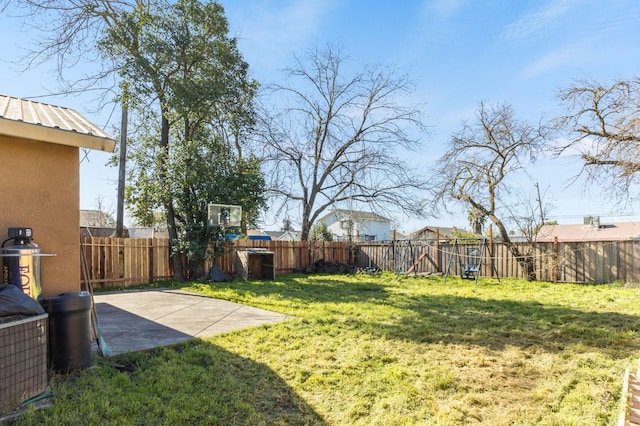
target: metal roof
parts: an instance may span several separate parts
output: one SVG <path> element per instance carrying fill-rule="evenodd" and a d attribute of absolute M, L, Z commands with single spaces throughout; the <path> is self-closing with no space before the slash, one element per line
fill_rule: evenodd
<path fill-rule="evenodd" d="M 115 140 L 110 136 L 76 111 L 71 109 L 4 95 L 0 95 L 0 134 L 8 136 L 78 147 L 96 149 L 113 153 L 115 146 Z"/>
<path fill-rule="evenodd" d="M 559 242 L 609 241 L 620 241 L 638 238 L 640 237 L 640 222 L 626 222 L 624 223 L 598 224 L 597 225 L 583 224 L 543 225 L 536 235 L 536 242 L 552 242 L 556 236 Z"/>

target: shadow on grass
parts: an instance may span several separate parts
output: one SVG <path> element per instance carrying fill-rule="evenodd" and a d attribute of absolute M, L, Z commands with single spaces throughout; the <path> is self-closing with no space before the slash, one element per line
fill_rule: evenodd
<path fill-rule="evenodd" d="M 54 386 L 55 404 L 50 410 L 28 413 L 18 424 L 115 424 L 119 425 L 150 424 L 256 425 L 263 424 L 327 425 L 326 421 L 288 386 L 286 382 L 267 366 L 237 355 L 205 341 L 195 339 L 180 344 L 139 352 L 133 352 L 116 356 L 100 362 L 93 368 L 82 371 Z"/>
<path fill-rule="evenodd" d="M 309 305 L 309 312 L 313 311 L 313 304 L 367 302 L 360 315 L 352 310 L 345 316 L 334 310 L 335 315 L 331 317 L 326 316 L 327 310 L 322 311 L 323 317 L 313 319 L 326 324 L 337 322 L 351 329 L 388 338 L 428 343 L 442 343 L 476 345 L 496 349 L 512 346 L 527 348 L 534 346 L 550 352 L 558 352 L 570 347 L 580 347 L 583 351 L 594 350 L 605 353 L 614 358 L 625 357 L 640 350 L 640 316 L 614 312 L 590 312 L 567 307 L 536 302 L 495 299 L 484 299 L 451 295 L 430 295 L 393 292 L 379 277 L 361 278 L 357 281 L 343 280 L 335 275 L 327 276 L 289 276 L 286 281 L 235 281 L 228 283 L 202 284 L 228 288 L 242 296 L 276 295 L 294 301 L 302 301 Z M 392 317 L 386 310 L 389 306 L 396 309 Z M 376 305 L 380 305 L 380 313 L 375 313 Z"/>
<path fill-rule="evenodd" d="M 374 278 L 367 280 L 361 280 L 357 282 L 347 282 L 333 275 L 328 276 L 318 275 L 312 277 L 305 275 L 289 275 L 287 282 L 277 281 L 259 281 L 237 280 L 227 282 L 213 283 L 187 284 L 179 287 L 189 291 L 188 287 L 201 286 L 208 288 L 230 289 L 240 296 L 265 296 L 278 295 L 283 298 L 311 303 L 319 303 L 330 302 L 335 303 L 372 302 L 384 300 L 389 297 L 386 287 Z"/>
<path fill-rule="evenodd" d="M 640 330 L 640 317 L 612 312 L 589 312 L 553 305 L 546 305 L 536 302 L 509 301 L 492 299 L 488 300 L 466 297 L 437 295 L 408 297 L 393 301 L 393 305 L 406 311 L 395 323 L 370 321 L 351 323 L 354 327 L 382 335 L 387 338 L 430 343 L 438 342 L 484 346 L 494 349 L 502 349 L 508 346 L 515 346 L 525 348 L 536 346 L 551 352 L 558 352 L 570 347 L 580 346 L 585 350 L 595 349 L 614 357 L 626 357 L 631 353 L 640 350 L 640 340 L 637 335 Z"/>
<path fill-rule="evenodd" d="M 582 350 L 595 350 L 606 353 L 613 357 L 627 357 L 631 352 L 640 351 L 640 317 L 616 312 L 589 312 L 561 306 L 544 304 L 533 301 L 520 301 L 466 297 L 451 295 L 419 295 L 390 293 L 389 288 L 376 277 L 361 279 L 355 282 L 342 280 L 337 276 L 295 277 L 284 282 L 266 282 L 237 281 L 223 284 L 239 294 L 256 295 L 278 295 L 286 299 L 303 301 L 308 304 L 367 302 L 367 310 L 375 309 L 376 304 L 382 305 L 380 315 L 355 315 L 352 310 L 349 316 L 341 317 L 338 312 L 334 318 L 321 318 L 323 322 L 338 321 L 353 329 L 382 336 L 386 338 L 415 341 L 419 343 L 443 343 L 476 345 L 499 349 L 509 346 L 527 348 L 535 346 L 551 352 L 558 352 L 570 347 L 582 346 Z M 390 318 L 383 309 L 390 306 L 401 312 Z"/>

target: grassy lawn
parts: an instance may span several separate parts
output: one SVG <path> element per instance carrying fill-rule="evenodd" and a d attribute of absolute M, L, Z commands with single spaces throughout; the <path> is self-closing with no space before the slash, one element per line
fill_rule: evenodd
<path fill-rule="evenodd" d="M 622 376 L 626 367 L 636 368 L 640 352 L 640 307 L 638 290 L 617 285 L 581 285 L 538 283 L 512 280 L 463 280 L 450 276 L 445 286 L 441 277 L 414 278 L 393 276 L 288 275 L 271 282 L 188 283 L 182 289 L 292 315 L 295 319 L 166 348 L 103 359 L 96 357 L 93 368 L 51 379 L 56 404 L 49 410 L 30 410 L 17 424 L 179 425 L 183 424 L 316 425 L 446 425 L 469 424 L 506 425 L 615 425 L 619 413 Z"/>

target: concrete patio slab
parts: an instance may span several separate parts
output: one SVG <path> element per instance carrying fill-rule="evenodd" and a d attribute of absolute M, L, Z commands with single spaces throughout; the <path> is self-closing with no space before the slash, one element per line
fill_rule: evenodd
<path fill-rule="evenodd" d="M 268 324 L 274 324 L 287 319 L 287 315 L 277 313 L 222 300 L 202 296 L 178 290 L 143 290 L 107 293 L 96 293 L 93 298 L 97 310 L 98 322 L 103 339 L 112 350 L 112 355 L 133 351 L 143 350 L 182 342 L 194 338 L 203 338 L 243 328 Z"/>

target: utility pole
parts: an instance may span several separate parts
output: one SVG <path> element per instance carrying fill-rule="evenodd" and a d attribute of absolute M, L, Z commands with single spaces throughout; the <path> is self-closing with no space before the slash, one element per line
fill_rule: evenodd
<path fill-rule="evenodd" d="M 537 199 L 540 212 L 540 223 L 543 224 L 545 223 L 544 211 L 542 203 L 542 199 L 541 197 L 540 190 L 538 182 L 536 182 L 535 185 L 537 192 Z"/>
<path fill-rule="evenodd" d="M 124 193 L 126 170 L 126 156 L 127 138 L 128 116 L 128 92 L 126 84 L 124 82 L 122 93 L 122 112 L 121 119 L 120 140 L 119 163 L 118 188 L 117 195 L 117 207 L 116 230 L 116 237 L 120 238 L 124 237 Z"/>

